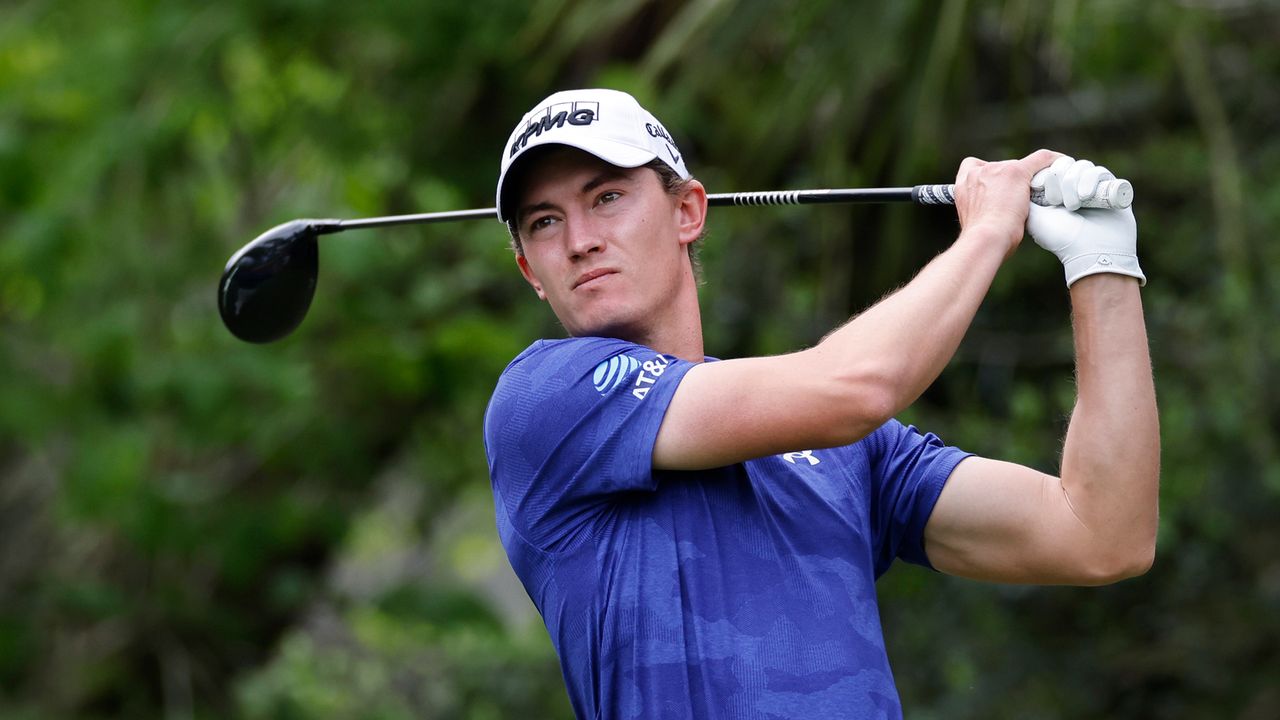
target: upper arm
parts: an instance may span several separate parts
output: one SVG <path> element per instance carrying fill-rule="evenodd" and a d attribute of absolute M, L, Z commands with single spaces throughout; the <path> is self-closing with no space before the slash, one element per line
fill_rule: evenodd
<path fill-rule="evenodd" d="M 763 456 L 801 449 L 830 447 L 852 443 L 881 425 L 892 411 L 870 385 L 860 388 L 856 382 L 833 376 L 822 368 L 821 359 L 811 350 L 779 356 L 739 359 L 699 364 L 686 373 L 668 406 L 653 448 L 653 466 L 658 469 L 689 470 L 723 466 Z"/>
<path fill-rule="evenodd" d="M 1093 547 L 1093 534 L 1072 509 L 1070 499 L 1059 478 L 1017 464 L 971 456 L 957 465 L 941 492 L 925 530 L 925 546 L 931 564 L 939 571 L 975 579 L 1014 583 L 1061 584 L 1100 584 L 1118 579 L 1105 562 L 1109 549 Z"/>
<path fill-rule="evenodd" d="M 530 542 L 542 549 L 564 548 L 593 533 L 611 501 L 620 494 L 653 490 L 657 483 L 651 467 L 652 446 L 675 388 L 693 364 L 672 359 L 646 348 L 618 340 L 595 338 L 536 343 L 512 363 L 500 378 L 485 415 L 485 444 L 496 501 L 504 504 L 515 528 Z"/>

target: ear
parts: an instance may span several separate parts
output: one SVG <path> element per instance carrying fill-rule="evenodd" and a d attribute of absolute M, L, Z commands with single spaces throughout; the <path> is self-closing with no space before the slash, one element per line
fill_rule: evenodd
<path fill-rule="evenodd" d="M 687 246 L 697 240 L 702 234 L 706 219 L 708 204 L 705 187 L 698 180 L 691 180 L 677 199 L 677 208 L 679 227 L 679 239 L 682 245 Z"/>
<path fill-rule="evenodd" d="M 523 254 L 516 255 L 516 260 L 522 275 L 534 290 L 540 299 L 546 300 L 546 296 L 542 288 L 540 283 L 534 274 L 527 259 Z"/>

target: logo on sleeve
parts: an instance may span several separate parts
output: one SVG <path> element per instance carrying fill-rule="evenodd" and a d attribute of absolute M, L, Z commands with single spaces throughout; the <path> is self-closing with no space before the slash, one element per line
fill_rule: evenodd
<path fill-rule="evenodd" d="M 635 358 L 624 355 L 615 355 L 596 366 L 593 376 L 593 382 L 597 391 L 604 395 L 623 383 L 630 374 L 640 367 L 641 363 Z"/>
<path fill-rule="evenodd" d="M 606 395 L 627 381 L 632 374 L 639 370 L 632 389 L 632 395 L 642 401 L 656 381 L 665 371 L 671 362 L 662 355 L 655 355 L 653 359 L 642 363 L 640 360 L 626 355 L 615 355 L 597 365 L 593 373 L 593 383 L 596 390 L 602 395 Z"/>

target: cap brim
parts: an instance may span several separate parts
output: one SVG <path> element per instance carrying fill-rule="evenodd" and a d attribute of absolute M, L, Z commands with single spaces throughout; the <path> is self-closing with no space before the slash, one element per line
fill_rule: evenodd
<path fill-rule="evenodd" d="M 515 169 L 526 164 L 525 160 L 537 149 L 551 147 L 568 147 L 580 150 L 618 167 L 631 168 L 642 166 L 658 157 L 650 150 L 606 139 L 594 138 L 578 143 L 554 141 L 543 142 L 525 149 L 503 172 L 499 182 L 497 205 L 499 219 L 504 222 L 512 220 L 510 204 L 513 200 L 510 196 L 512 188 L 508 181 L 513 178 Z"/>

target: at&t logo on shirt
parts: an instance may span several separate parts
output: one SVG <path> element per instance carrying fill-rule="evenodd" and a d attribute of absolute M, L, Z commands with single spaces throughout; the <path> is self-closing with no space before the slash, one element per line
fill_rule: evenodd
<path fill-rule="evenodd" d="M 596 390 L 602 394 L 606 394 L 623 383 L 629 374 L 641 366 L 638 359 L 624 355 L 615 355 L 596 366 L 593 376 L 593 382 Z"/>
<path fill-rule="evenodd" d="M 640 369 L 631 392 L 638 399 L 643 400 L 656 380 L 669 367 L 670 361 L 661 355 L 656 355 L 652 360 L 644 362 L 626 355 L 616 355 L 598 364 L 593 373 L 593 383 L 596 390 L 603 395 L 607 394 L 624 383 L 635 370 Z"/>

